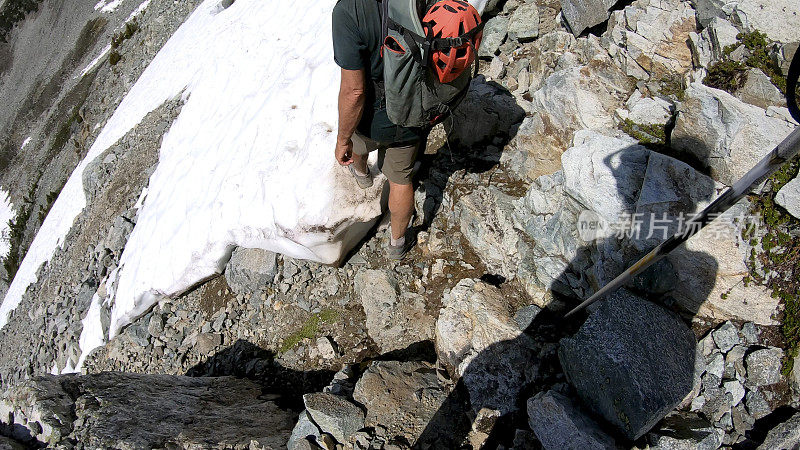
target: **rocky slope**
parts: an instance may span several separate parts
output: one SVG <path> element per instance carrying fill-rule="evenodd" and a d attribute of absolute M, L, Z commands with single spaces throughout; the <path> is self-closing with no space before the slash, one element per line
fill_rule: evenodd
<path fill-rule="evenodd" d="M 597 290 L 676 226 L 681 217 L 706 204 L 794 128 L 775 82 L 796 47 L 800 12 L 786 1 L 758 9 L 756 1 L 638 0 L 615 8 L 611 1 L 488 1 L 481 73 L 451 124 L 431 134 L 415 194 L 417 246 L 406 261 L 392 264 L 383 257 L 387 226 L 379 224 L 341 267 L 325 266 L 256 249 L 236 248 L 223 274 L 179 296 L 163 299 L 84 361 L 81 376 L 41 376 L 80 364 L 82 322 L 95 295 L 108 295 L 103 278 L 115 269 L 137 217 L 137 200 L 157 161 L 161 137 L 181 110 L 180 98 L 162 105 L 89 167 L 83 182 L 90 204 L 1 331 L 2 434 L 59 448 L 332 448 L 756 448 L 790 448 L 797 444 L 800 368 L 788 327 L 797 297 L 774 298 L 770 279 L 791 277 L 776 258 L 760 263 L 776 227 L 771 217 L 779 213 L 789 256 L 798 228 L 790 207 L 767 209 L 762 198 L 746 200 L 664 261 L 574 322 L 560 319 L 567 306 Z M 137 20 L 141 29 L 122 44 L 124 59 L 114 66 L 104 60 L 94 69 L 80 124 L 102 123 L 154 53 L 194 5 L 153 1 Z M 745 68 L 729 93 L 702 84 L 717 62 L 735 58 L 748 63 L 755 52 L 738 32 L 766 31 L 770 68 Z M 38 149 L 21 155 L 1 180 L 19 205 L 28 167 L 48 165 Z M 792 167 L 777 196 L 780 205 L 796 204 Z M 86 125 L 70 127 L 70 143 L 81 133 L 87 147 L 98 133 Z M 42 176 L 46 183 L 63 181 L 77 162 L 70 158 L 58 176 Z M 21 37 L 39 25 L 37 15 L 14 31 Z M 580 227 L 591 221 L 607 227 L 595 234 Z M 100 310 L 103 327 L 109 327 L 108 310 Z M 26 237 L 37 227 L 32 216 Z M 48 134 L 32 131 L 38 141 Z"/>

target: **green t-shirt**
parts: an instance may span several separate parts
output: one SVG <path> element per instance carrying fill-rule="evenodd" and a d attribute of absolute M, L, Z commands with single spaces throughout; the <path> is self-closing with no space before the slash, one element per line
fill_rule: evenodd
<path fill-rule="evenodd" d="M 383 144 L 391 144 L 410 143 L 419 140 L 419 129 L 399 127 L 389 120 L 385 108 L 376 97 L 373 82 L 383 81 L 383 61 L 380 55 L 381 39 L 381 22 L 378 0 L 339 0 L 333 10 L 333 35 L 334 61 L 344 70 L 354 70 L 365 69 L 367 77 L 367 106 L 358 127 L 360 133 Z"/>

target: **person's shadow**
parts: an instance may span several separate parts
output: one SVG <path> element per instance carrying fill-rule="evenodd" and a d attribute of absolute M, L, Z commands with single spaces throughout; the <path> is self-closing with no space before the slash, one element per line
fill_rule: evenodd
<path fill-rule="evenodd" d="M 700 203 L 708 202 L 716 194 L 713 181 L 701 175 L 687 179 L 694 171 L 687 166 L 651 151 L 639 170 L 631 171 L 619 162 L 634 157 L 641 159 L 641 147 L 633 146 L 608 155 L 604 161 L 624 207 L 619 213 L 629 216 L 640 213 L 646 216 L 639 225 L 644 231 L 651 225 L 650 216 L 663 219 L 662 212 L 671 220 L 662 234 L 643 239 L 605 237 L 579 247 L 558 277 L 538 281 L 552 292 L 554 300 L 528 323 L 516 339 L 496 343 L 477 354 L 460 375 L 455 389 L 433 417 L 413 448 L 471 448 L 467 441 L 470 432 L 480 428 L 479 411 L 485 407 L 501 413 L 482 448 L 512 447 L 516 429 L 528 429 L 527 400 L 537 393 L 553 389 L 574 398 L 576 393 L 563 371 L 557 349 L 560 340 L 576 333 L 591 312 L 584 312 L 564 321 L 563 315 L 638 260 L 666 236 L 677 230 L 680 213 L 689 216 Z M 691 299 L 706 299 L 714 285 L 718 264 L 713 256 L 688 250 L 682 247 L 664 261 L 636 277 L 625 288 L 636 294 L 639 301 L 656 303 L 668 315 L 679 313 L 687 327 L 700 305 L 685 300 L 676 301 L 673 294 L 687 295 L 680 288 L 688 280 L 693 280 Z M 682 387 L 687 396 L 694 388 L 694 351 L 683 351 L 678 354 L 644 355 L 643 359 L 650 362 L 672 358 L 690 358 L 683 366 L 691 369 L 677 375 L 671 382 Z M 607 423 L 602 429 L 610 432 L 617 442 L 631 442 Z M 690 259 L 705 269 L 700 273 L 681 264 Z M 602 424 L 603 419 L 584 407 L 583 411 Z M 547 229 L 541 223 L 533 224 L 540 230 Z M 643 372 L 631 369 L 634 378 Z M 630 353 L 636 353 L 638 349 L 626 349 Z M 629 177 L 639 178 L 633 184 Z"/>

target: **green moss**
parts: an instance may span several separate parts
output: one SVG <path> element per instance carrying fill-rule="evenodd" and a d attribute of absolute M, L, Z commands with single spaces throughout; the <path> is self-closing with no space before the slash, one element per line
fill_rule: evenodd
<path fill-rule="evenodd" d="M 114 66 L 115 65 L 121 60 L 121 56 L 118 52 L 114 51 L 111 51 L 109 55 L 109 61 L 110 65 Z"/>
<path fill-rule="evenodd" d="M 628 119 L 624 119 L 620 125 L 620 128 L 628 135 L 636 139 L 641 143 L 646 145 L 655 144 L 659 145 L 666 143 L 666 134 L 664 126 L 651 124 L 638 124 Z"/>
<path fill-rule="evenodd" d="M 800 347 L 800 237 L 793 236 L 789 231 L 800 229 L 800 221 L 794 218 L 774 201 L 776 193 L 787 183 L 796 177 L 800 171 L 800 157 L 796 157 L 771 176 L 767 184 L 766 192 L 757 196 L 751 196 L 754 209 L 764 220 L 765 233 L 760 242 L 761 250 L 753 249 L 748 259 L 748 264 L 751 274 L 745 277 L 745 283 L 757 283 L 768 287 L 772 293 L 772 297 L 778 299 L 784 308 L 780 327 L 787 349 L 788 356 L 783 369 L 787 374 L 791 369 L 793 356 L 797 354 Z M 759 276 L 761 266 L 778 275 L 767 277 Z M 753 230 L 747 230 L 742 236 L 753 244 Z"/>
<path fill-rule="evenodd" d="M 113 49 L 117 48 L 126 40 L 131 38 L 140 28 L 138 24 L 135 19 L 126 23 L 124 28 L 113 36 L 111 41 L 111 45 Z"/>
<path fill-rule="evenodd" d="M 314 339 L 318 334 L 320 326 L 324 323 L 332 323 L 339 319 L 340 313 L 334 310 L 326 309 L 318 313 L 314 314 L 302 325 L 301 329 L 291 334 L 285 338 L 279 349 L 279 353 L 283 353 L 295 347 L 304 339 Z"/>
<path fill-rule="evenodd" d="M 659 93 L 660 94 L 667 97 L 673 96 L 679 101 L 683 101 L 685 97 L 685 88 L 680 78 L 676 77 L 672 77 L 668 78 L 665 78 L 658 80 L 660 86 Z"/>
<path fill-rule="evenodd" d="M 761 32 L 756 31 L 748 33 L 738 33 L 737 38 L 740 44 L 726 46 L 723 52 L 723 56 L 720 61 L 708 68 L 708 74 L 704 81 L 706 85 L 733 93 L 744 85 L 745 79 L 744 74 L 748 68 L 755 68 L 759 69 L 770 78 L 771 82 L 785 95 L 786 91 L 786 79 L 770 56 L 770 46 L 774 44 Z M 729 55 L 742 44 L 747 50 L 744 62 L 732 61 Z"/>

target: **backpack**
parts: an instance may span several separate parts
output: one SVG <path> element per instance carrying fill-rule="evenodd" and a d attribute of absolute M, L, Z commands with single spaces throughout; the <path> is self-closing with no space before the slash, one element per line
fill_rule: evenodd
<path fill-rule="evenodd" d="M 381 55 L 384 65 L 384 81 L 376 84 L 376 92 L 384 98 L 389 120 L 398 126 L 428 129 L 447 118 L 466 95 L 472 79 L 478 74 L 477 50 L 473 47 L 475 54 L 474 71 L 465 70 L 453 81 L 444 84 L 430 70 L 432 51 L 472 45 L 472 39 L 482 31 L 484 23 L 456 38 L 438 38 L 427 35 L 420 18 L 430 5 L 424 0 L 379 0 L 382 26 L 382 38 Z"/>

